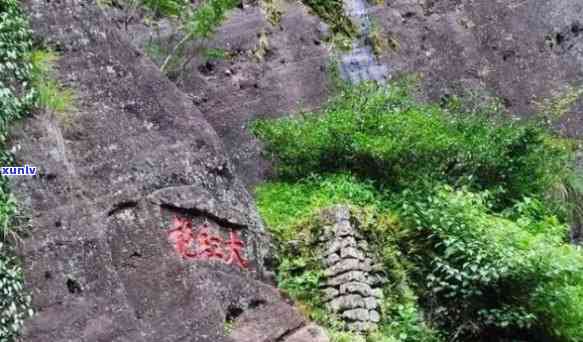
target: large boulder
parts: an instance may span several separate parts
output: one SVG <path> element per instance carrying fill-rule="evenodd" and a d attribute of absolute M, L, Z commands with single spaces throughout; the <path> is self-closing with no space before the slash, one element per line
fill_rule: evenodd
<path fill-rule="evenodd" d="M 24 262 L 26 286 L 32 293 L 35 316 L 26 322 L 23 341 L 236 341 L 225 327 L 226 322 L 244 327 L 238 320 L 249 310 L 261 312 L 275 306 L 286 312 L 286 319 L 274 319 L 270 339 L 257 338 L 253 341 L 284 340 L 306 324 L 301 315 L 281 297 L 277 289 L 261 281 L 265 270 L 264 261 L 269 255 L 269 241 L 251 198 L 233 170 L 216 133 L 186 96 L 120 34 L 95 3 L 82 0 L 58 1 L 30 0 L 25 2 L 37 40 L 60 54 L 55 70 L 60 82 L 75 93 L 75 109 L 63 114 L 41 110 L 14 128 L 11 140 L 17 163 L 37 166 L 39 174 L 35 177 L 12 178 L 12 189 L 30 220 L 28 233 L 20 249 Z M 247 269 L 236 263 L 200 258 L 182 258 L 167 237 L 174 217 L 181 217 L 196 224 L 206 223 L 215 236 L 240 237 L 244 244 L 240 256 L 251 263 Z"/>

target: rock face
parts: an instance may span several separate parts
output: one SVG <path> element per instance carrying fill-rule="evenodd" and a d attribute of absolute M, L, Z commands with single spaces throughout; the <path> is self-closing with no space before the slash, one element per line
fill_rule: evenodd
<path fill-rule="evenodd" d="M 368 331 L 374 329 L 380 320 L 380 302 L 383 295 L 381 287 L 383 283 L 383 278 L 376 270 L 380 268 L 375 265 L 373 256 L 366 241 L 351 221 L 351 214 L 349 208 L 342 206 L 336 206 L 322 212 L 323 228 L 322 234 L 319 239 L 322 258 L 322 263 L 325 268 L 324 274 L 327 280 L 323 287 L 322 292 L 328 309 L 347 323 L 346 328 L 356 331 Z"/>
<path fill-rule="evenodd" d="M 581 29 L 583 14 L 583 3 L 578 0 L 555 0 L 503 1 L 481 0 L 470 1 L 448 0 L 443 1 L 429 0 L 392 0 L 370 9 L 371 18 L 378 23 L 383 35 L 393 37 L 395 47 L 382 54 L 381 61 L 390 67 L 390 73 L 415 72 L 422 76 L 426 95 L 433 100 L 458 93 L 463 89 L 491 92 L 502 98 L 504 105 L 509 112 L 522 116 L 528 116 L 537 110 L 537 102 L 564 93 L 569 85 L 580 86 L 583 79 L 583 33 Z M 564 135 L 581 136 L 583 127 L 581 115 L 577 115 L 583 108 L 583 99 L 579 99 L 573 108 L 562 118 L 559 127 Z"/>
<path fill-rule="evenodd" d="M 283 15 L 277 24 L 270 23 L 264 10 L 257 5 L 240 8 L 231 11 L 228 19 L 218 30 L 208 47 L 224 50 L 229 54 L 229 58 L 209 61 L 201 55 L 187 56 L 193 60 L 187 67 L 188 72 L 182 74 L 175 81 L 179 88 L 188 94 L 223 140 L 226 150 L 243 182 L 248 185 L 256 184 L 270 175 L 270 165 L 261 155 L 261 147 L 248 131 L 248 124 L 254 119 L 279 117 L 292 112 L 314 109 L 326 101 L 329 93 L 329 82 L 328 65 L 331 60 L 329 50 L 323 40 L 328 33 L 327 27 L 319 18 L 308 13 L 308 9 L 299 2 L 275 1 Z M 135 45 L 142 47 L 146 45 L 150 35 L 157 36 L 151 29 L 140 23 L 135 23 L 127 28 L 120 24 L 120 28 L 129 36 Z M 162 33 L 170 34 L 168 29 Z"/>
<path fill-rule="evenodd" d="M 62 55 L 55 67 L 60 81 L 75 92 L 75 109 L 67 113 L 40 112 L 15 127 L 11 139 L 18 164 L 35 165 L 40 175 L 32 178 L 12 178 L 11 187 L 30 218 L 28 234 L 20 249 L 24 262 L 26 286 L 32 293 L 36 315 L 26 323 L 23 341 L 230 341 L 249 340 L 245 334 L 227 336 L 224 322 L 231 322 L 241 329 L 256 322 L 251 318 L 240 322 L 238 318 L 275 311 L 287 313 L 273 318 L 265 336 L 252 341 L 285 341 L 306 324 L 302 316 L 282 299 L 275 288 L 259 281 L 264 270 L 263 262 L 268 253 L 268 241 L 252 200 L 233 170 L 216 133 L 186 96 L 159 73 L 158 69 L 119 33 L 94 2 L 82 1 L 52 2 L 41 0 L 25 1 L 36 38 Z M 196 223 L 206 221 L 217 234 L 238 233 L 245 245 L 243 257 L 251 262 L 249 271 L 217 261 L 182 260 L 168 241 L 168 229 L 173 216 L 187 217 Z"/>
<path fill-rule="evenodd" d="M 235 56 L 231 59 L 211 63 L 212 71 L 201 67 L 201 62 L 195 59 L 192 63 L 192 73 L 185 74 L 177 83 L 184 92 L 192 94 L 209 122 L 223 139 L 237 171 L 247 185 L 255 184 L 269 176 L 270 165 L 261 157 L 261 148 L 248 131 L 249 122 L 259 118 L 273 118 L 301 110 L 309 110 L 318 106 L 328 98 L 328 76 L 327 71 L 330 55 L 323 41 L 326 30 L 319 18 L 308 14 L 307 9 L 296 2 L 277 1 L 282 4 L 284 14 L 277 25 L 271 25 L 259 8 L 254 6 L 233 12 L 228 21 L 221 27 L 213 41 L 212 46 L 234 52 Z M 256 53 L 263 43 L 265 51 L 260 59 Z"/>

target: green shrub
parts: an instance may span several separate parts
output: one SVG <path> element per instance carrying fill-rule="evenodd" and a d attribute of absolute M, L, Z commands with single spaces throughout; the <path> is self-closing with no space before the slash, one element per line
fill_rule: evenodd
<path fill-rule="evenodd" d="M 226 17 L 227 12 L 237 5 L 237 0 L 206 0 L 203 4 L 196 9 L 188 20 L 188 31 L 193 33 L 195 37 L 204 38 L 210 37 L 218 26 L 223 22 Z"/>
<path fill-rule="evenodd" d="M 31 32 L 28 28 L 28 24 L 21 11 L 16 0 L 5 0 L 0 3 L 0 125 L 0 143 L 4 143 L 8 123 L 13 120 L 19 118 L 30 108 L 33 103 L 34 95 L 30 84 L 31 66 L 28 54 L 32 46 Z"/>
<path fill-rule="evenodd" d="M 174 45 L 162 64 L 160 68 L 163 72 L 168 70 L 166 69 L 171 62 L 183 65 L 176 68 L 182 70 L 187 62 L 192 58 L 185 58 L 185 62 L 180 63 L 173 60 L 184 58 L 182 57 L 180 56 L 183 52 L 187 43 L 194 39 L 198 40 L 199 43 L 211 37 L 219 26 L 225 19 L 229 10 L 233 9 L 237 4 L 237 0 L 207 0 L 194 9 L 190 3 L 182 9 L 180 19 L 180 25 L 182 29 L 183 37 Z"/>
<path fill-rule="evenodd" d="M 270 231 L 276 238 L 278 249 L 278 286 L 294 299 L 300 302 L 306 314 L 312 319 L 329 328 L 333 341 L 352 341 L 359 340 L 372 342 L 395 341 L 438 341 L 435 332 L 428 328 L 421 319 L 420 310 L 410 288 L 407 269 L 410 265 L 405 265 L 397 243 L 402 231 L 397 217 L 386 210 L 390 205 L 386 200 L 382 200 L 372 184 L 360 181 L 354 177 L 346 174 L 324 176 L 313 176 L 296 183 L 286 182 L 274 182 L 261 185 L 256 191 L 258 206 Z M 342 330 L 342 325 L 337 322 L 337 318 L 327 313 L 321 300 L 320 285 L 324 279 L 318 255 L 314 254 L 314 246 L 304 243 L 317 235 L 321 227 L 319 216 L 321 209 L 340 203 L 352 206 L 353 215 L 358 219 L 360 228 L 367 236 L 373 249 L 384 265 L 389 282 L 384 289 L 385 299 L 381 309 L 382 321 L 378 332 L 367 337 L 355 335 Z"/>
<path fill-rule="evenodd" d="M 331 26 L 331 30 L 335 33 L 348 37 L 353 37 L 357 32 L 356 28 L 350 19 L 345 14 L 344 8 L 342 0 L 302 0 L 303 3 L 307 5 L 320 17 Z"/>
<path fill-rule="evenodd" d="M 411 235 L 421 247 L 408 255 L 419 266 L 416 281 L 425 300 L 433 309 L 432 318 L 458 340 L 481 340 L 489 336 L 557 341 L 578 341 L 583 339 L 583 333 L 574 327 L 583 324 L 583 310 L 581 292 L 583 288 L 583 255 L 574 247 L 564 243 L 566 226 L 559 223 L 556 217 L 518 216 L 512 220 L 492 212 L 488 202 L 488 194 L 478 194 L 445 186 L 426 196 L 414 195 L 404 202 L 401 216 L 407 220 L 412 231 Z M 526 214 L 523 209 L 531 203 L 517 205 L 519 213 Z M 561 303 L 559 308 L 554 303 Z"/>
<path fill-rule="evenodd" d="M 519 123 L 476 113 L 457 112 L 430 105 L 416 103 L 409 94 L 410 89 L 404 82 L 386 87 L 367 84 L 345 90 L 320 112 L 274 121 L 259 121 L 253 126 L 254 133 L 266 143 L 266 148 L 277 161 L 277 170 L 280 177 L 287 179 L 300 179 L 312 173 L 351 172 L 397 191 L 426 183 L 445 182 L 454 185 L 470 185 L 473 189 L 497 191 L 499 200 L 507 204 L 526 195 L 541 194 L 570 171 L 569 166 L 569 148 L 552 138 L 544 128 L 532 123 Z"/>
<path fill-rule="evenodd" d="M 290 231 L 290 227 L 301 218 L 307 217 L 317 211 L 333 204 L 376 205 L 381 205 L 374 187 L 370 183 L 360 182 L 348 174 L 339 174 L 328 177 L 318 176 L 309 177 L 297 183 L 281 182 L 267 183 L 258 187 L 255 191 L 260 212 L 270 229 L 278 238 L 291 239 L 296 232 Z"/>

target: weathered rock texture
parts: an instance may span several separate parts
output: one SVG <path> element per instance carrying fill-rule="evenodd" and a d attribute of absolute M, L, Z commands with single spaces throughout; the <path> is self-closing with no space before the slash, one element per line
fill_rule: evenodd
<path fill-rule="evenodd" d="M 283 300 L 276 289 L 257 280 L 261 275 L 268 242 L 252 199 L 235 175 L 215 132 L 186 96 L 164 77 L 152 63 L 126 41 L 92 1 L 58 1 L 31 0 L 25 1 L 36 37 L 61 55 L 56 68 L 60 81 L 75 92 L 75 109 L 68 113 L 39 112 L 15 128 L 12 140 L 17 162 L 37 166 L 39 177 L 13 179 L 12 189 L 31 218 L 29 233 L 20 250 L 24 260 L 26 286 L 32 293 L 36 315 L 26 323 L 23 341 L 213 341 L 247 340 L 247 335 L 225 336 L 224 322 L 229 321 L 242 329 L 255 320 L 237 321 L 249 311 L 274 316 L 270 326 L 264 328 L 267 337 L 257 336 L 253 341 L 284 341 L 306 324 L 300 314 Z M 181 260 L 167 240 L 167 230 L 173 215 L 187 216 L 197 222 L 207 220 L 216 232 L 238 231 L 247 245 L 244 257 L 252 261 L 251 273 L 223 263 Z"/>
<path fill-rule="evenodd" d="M 414 72 L 422 75 L 425 92 L 428 98 L 435 100 L 467 90 L 489 91 L 500 97 L 508 111 L 521 116 L 529 116 L 537 110 L 537 102 L 565 92 L 567 86 L 581 86 L 583 82 L 583 33 L 581 29 L 583 21 L 583 2 L 576 0 L 512 0 L 508 1 L 478 0 L 471 1 L 459 0 L 391 0 L 370 9 L 370 15 L 378 24 L 384 36 L 390 36 L 396 44 L 395 48 L 382 54 L 381 61 L 390 68 L 390 73 Z M 578 103 L 563 117 L 559 126 L 563 133 L 570 136 L 581 136 L 583 127 L 582 121 L 583 99 L 579 99 Z"/>
<path fill-rule="evenodd" d="M 185 75 L 179 82 L 179 87 L 186 92 L 193 95 L 207 119 L 223 139 L 237 171 L 243 176 L 243 180 L 248 184 L 254 184 L 264 179 L 269 173 L 269 165 L 260 155 L 261 151 L 257 142 L 250 134 L 247 128 L 252 120 L 260 118 L 273 118 L 301 110 L 309 110 L 318 106 L 328 97 L 328 81 L 327 66 L 330 61 L 328 51 L 323 41 L 325 30 L 319 18 L 308 14 L 306 8 L 296 3 L 279 2 L 285 5 L 284 14 L 278 25 L 274 26 L 270 24 L 258 7 L 249 7 L 242 10 L 237 10 L 221 28 L 213 41 L 213 46 L 236 52 L 236 57 L 230 60 L 214 62 L 210 70 L 201 66 L 200 60 L 194 60 L 192 64 L 194 72 Z M 253 52 L 260 48 L 260 39 L 262 34 L 267 44 L 264 55 L 260 60 Z"/>
<path fill-rule="evenodd" d="M 247 185 L 255 184 L 266 178 L 270 172 L 270 164 L 260 156 L 261 147 L 248 131 L 248 125 L 252 120 L 260 118 L 273 118 L 297 111 L 314 109 L 327 99 L 329 92 L 329 76 L 327 69 L 330 59 L 329 49 L 323 41 L 327 34 L 326 25 L 317 17 L 309 14 L 307 8 L 298 2 L 276 1 L 283 14 L 278 24 L 272 25 L 258 5 L 234 9 L 207 46 L 227 51 L 231 56 L 224 60 L 207 61 L 203 55 L 195 55 L 185 72 L 176 79 L 176 83 L 192 100 L 223 140 L 227 151 L 238 173 Z M 157 37 L 157 33 L 137 22 L 126 30 L 123 25 L 119 24 L 137 46 L 144 47 L 150 35 Z M 172 30 L 164 29 L 161 35 L 167 34 Z"/>
<path fill-rule="evenodd" d="M 322 263 L 325 268 L 324 274 L 327 279 L 323 286 L 322 292 L 328 309 L 345 321 L 348 329 L 356 331 L 368 331 L 374 329 L 380 320 L 380 304 L 383 295 L 381 286 L 385 280 L 381 274 L 382 268 L 375 263 L 375 259 L 369 248 L 369 244 L 352 221 L 349 207 L 337 206 L 326 210 L 322 214 L 323 231 L 319 239 L 322 258 Z"/>

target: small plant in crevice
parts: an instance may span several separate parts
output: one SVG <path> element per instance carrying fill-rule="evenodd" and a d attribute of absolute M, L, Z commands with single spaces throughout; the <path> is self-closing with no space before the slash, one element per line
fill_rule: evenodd
<path fill-rule="evenodd" d="M 284 13 L 282 9 L 280 8 L 281 6 L 280 0 L 261 0 L 260 3 L 261 8 L 265 16 L 270 24 L 275 26 L 279 24 Z"/>
<path fill-rule="evenodd" d="M 579 100 L 583 97 L 583 86 L 574 86 L 570 85 L 561 91 L 554 91 L 551 96 L 535 103 L 538 110 L 543 116 L 541 119 L 551 122 L 558 120 L 568 113 L 577 102 Z"/>
<path fill-rule="evenodd" d="M 270 51 L 270 47 L 269 38 L 266 32 L 264 31 L 263 31 L 258 34 L 258 41 L 257 46 L 253 51 L 253 55 L 256 59 L 258 62 L 262 62 L 266 57 Z"/>
<path fill-rule="evenodd" d="M 181 17 L 181 25 L 183 33 L 183 37 L 176 43 L 160 67 L 161 71 L 166 71 L 167 66 L 179 53 L 190 40 L 197 39 L 202 42 L 210 37 L 226 17 L 228 11 L 236 6 L 237 2 L 234 0 L 207 0 L 198 7 L 194 8 L 189 4 L 182 8 L 184 13 Z M 181 70 L 188 61 L 182 62 Z"/>
<path fill-rule="evenodd" d="M 322 18 L 327 23 L 329 24 L 333 33 L 352 38 L 356 36 L 357 32 L 357 29 L 351 19 L 346 16 L 342 0 L 302 0 L 303 3 L 311 8 L 318 17 Z"/>
<path fill-rule="evenodd" d="M 154 33 L 144 47 L 145 51 L 167 76 L 174 80 L 187 71 L 189 63 L 195 58 L 208 50 L 208 42 L 217 29 L 226 18 L 229 11 L 237 6 L 238 0 L 204 0 L 195 6 L 191 1 L 183 0 L 128 0 L 118 4 L 125 14 L 127 31 L 129 23 L 139 18 L 147 25 L 153 28 Z M 170 24 L 170 32 L 162 33 L 161 26 Z"/>

